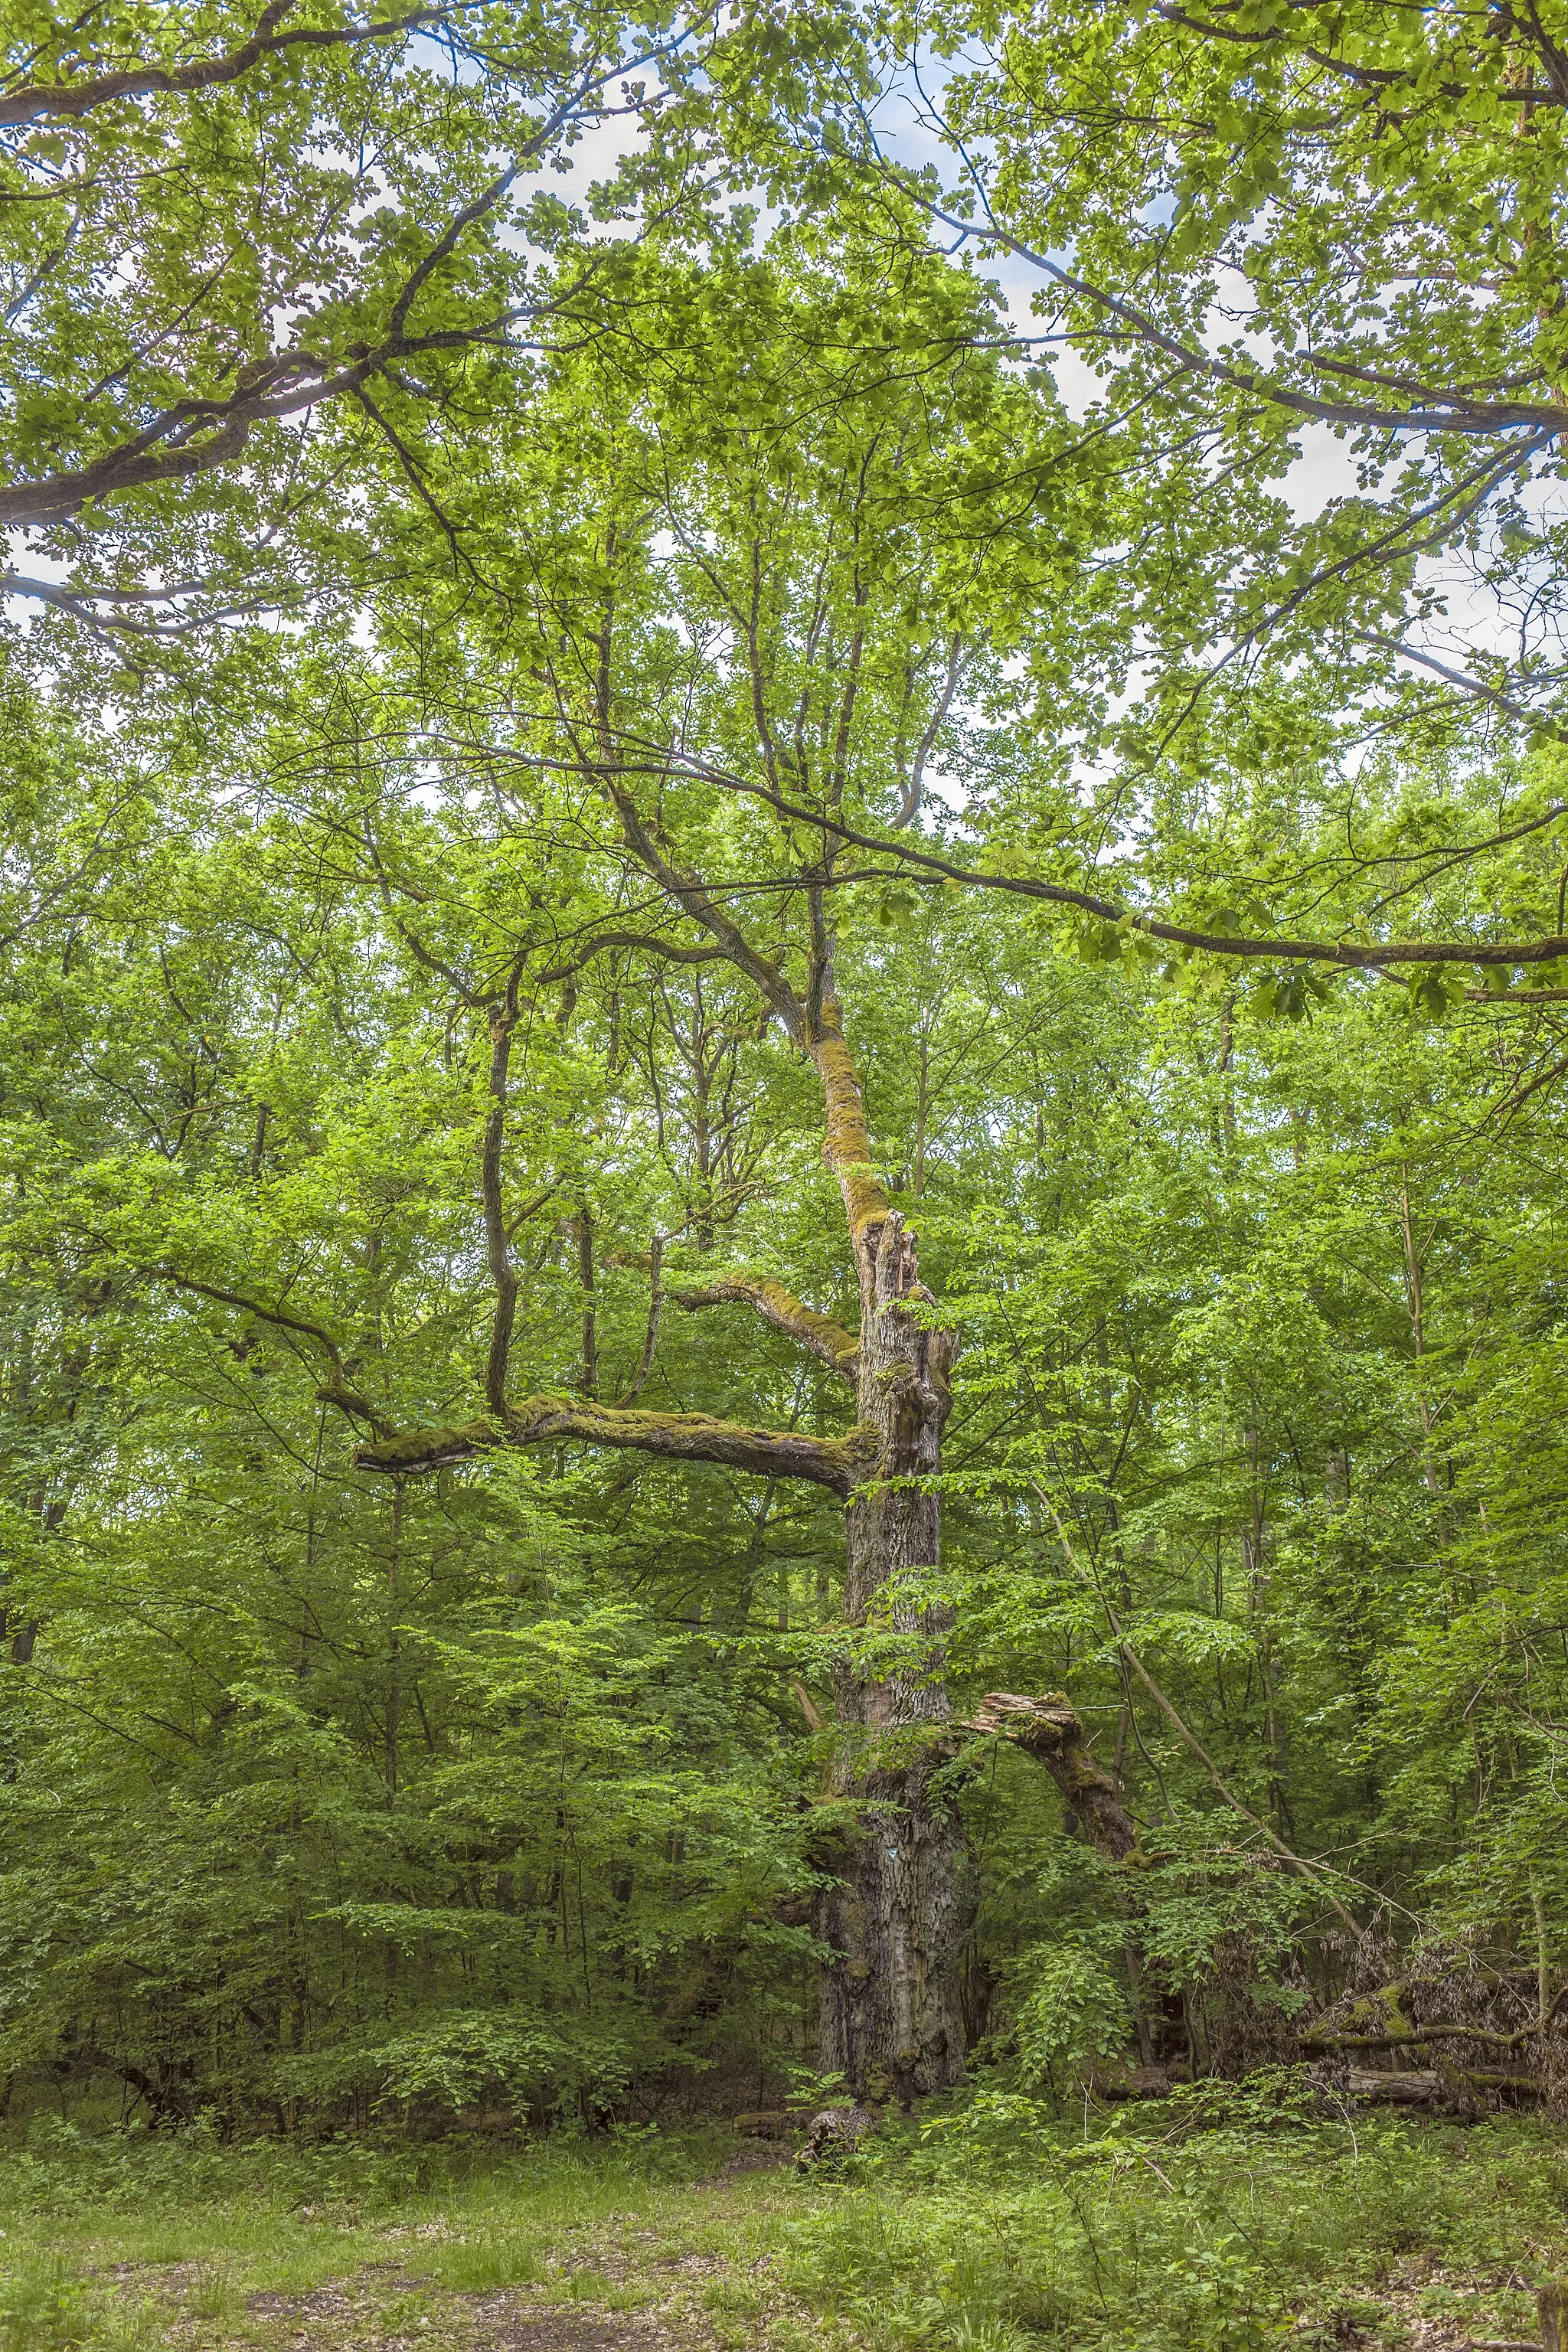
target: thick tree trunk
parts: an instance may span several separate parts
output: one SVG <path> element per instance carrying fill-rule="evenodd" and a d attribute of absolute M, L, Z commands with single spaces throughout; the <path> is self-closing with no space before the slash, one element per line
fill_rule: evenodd
<path fill-rule="evenodd" d="M 931 1785 L 951 1747 L 943 1664 L 950 1612 L 918 1588 L 939 1566 L 939 1496 L 928 1484 L 939 1471 L 955 1335 L 930 1326 L 931 1296 L 918 1281 L 914 1243 L 896 1212 L 860 1197 L 872 1214 L 851 1220 L 863 1301 L 858 1391 L 860 1427 L 879 1440 L 873 1479 L 848 1507 L 845 1620 L 874 1644 L 889 1636 L 892 1655 L 880 1665 L 866 1655 L 841 1660 L 836 1677 L 837 1735 L 832 1792 L 853 1802 L 857 1820 L 837 1854 L 838 1875 L 819 1902 L 816 1931 L 831 1951 L 821 1992 L 821 2063 L 844 2074 L 858 2096 L 908 2101 L 961 2080 L 964 2064 L 959 1960 L 975 1910 L 974 1874 L 964 1832 L 949 1797 Z"/>

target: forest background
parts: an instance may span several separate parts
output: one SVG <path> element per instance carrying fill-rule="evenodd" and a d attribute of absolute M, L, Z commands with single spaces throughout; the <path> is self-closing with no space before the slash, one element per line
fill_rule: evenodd
<path fill-rule="evenodd" d="M 244 2132 L 484 2112 L 594 2122 L 773 2105 L 812 2084 L 907 2100 L 975 2071 L 1050 2098 L 1338 2054 L 1471 2104 L 1556 2096 L 1568 1900 L 1557 1771 L 1568 1666 L 1560 1218 L 1564 934 L 1559 592 L 1563 55 L 1546 16 L 1341 6 L 709 14 L 440 5 L 395 18 L 275 4 L 13 13 L 0 111 L 6 286 L 4 985 L 0 2080 L 18 2122 L 46 2105 Z"/>

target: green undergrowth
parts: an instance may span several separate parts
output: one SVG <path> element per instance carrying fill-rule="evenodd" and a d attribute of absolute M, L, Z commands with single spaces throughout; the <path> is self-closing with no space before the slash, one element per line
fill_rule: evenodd
<path fill-rule="evenodd" d="M 1048 2344 L 1083 2352 L 1235 2352 L 1276 2342 L 1394 2344 L 1408 2340 L 1413 2319 L 1460 2313 L 1469 2333 L 1518 2337 L 1533 2335 L 1532 2282 L 1568 2268 L 1568 2143 L 1544 2126 L 1497 2118 L 1468 2128 L 1360 2113 L 1328 2119 L 1294 2111 L 1289 2084 L 1238 2095 L 1234 2085 L 1204 2085 L 1173 2100 L 1064 2123 L 1031 2101 L 984 2095 L 955 2115 L 901 2130 L 852 2160 L 833 2194 L 807 2198 L 791 2232 L 795 2279 L 816 2302 L 850 2313 L 879 2345 L 983 2347 L 1000 2352 Z"/>
<path fill-rule="evenodd" d="M 1545 2124 L 1500 2118 L 1465 2127 L 1359 2114 L 1326 2118 L 1297 2112 L 1277 2084 L 1242 2095 L 1226 2084 L 1142 2107 L 1061 2120 L 1036 2102 L 983 2093 L 943 2114 L 894 2126 L 834 2174 L 723 2170 L 733 2144 L 717 2132 L 427 2146 L 265 2142 L 225 2148 L 202 2138 L 50 2132 L 0 2155 L 0 2352 L 153 2352 L 163 2346 L 380 2345 L 474 2346 L 482 2297 L 636 2314 L 685 2292 L 686 2336 L 721 2347 L 882 2347 L 896 2352 L 1245 2352 L 1271 2344 L 1398 2346 L 1422 2317 L 1456 2316 L 1472 2336 L 1530 2336 L 1532 2281 L 1568 2269 L 1568 2141 Z M 307 2297 L 329 2286 L 354 2304 L 347 2317 L 269 2310 L 268 2298 Z"/>

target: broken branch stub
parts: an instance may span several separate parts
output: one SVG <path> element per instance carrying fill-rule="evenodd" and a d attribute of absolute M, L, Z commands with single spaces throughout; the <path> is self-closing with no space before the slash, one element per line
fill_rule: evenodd
<path fill-rule="evenodd" d="M 1135 1823 L 1124 1805 L 1116 1779 L 1090 1754 L 1082 1720 L 1063 1694 L 1054 1693 L 1037 1697 L 994 1692 L 984 1698 L 979 1711 L 964 1727 L 1005 1737 L 1040 1760 L 1081 1822 L 1091 1845 L 1107 1862 L 1139 1866 L 1144 1863 Z"/>

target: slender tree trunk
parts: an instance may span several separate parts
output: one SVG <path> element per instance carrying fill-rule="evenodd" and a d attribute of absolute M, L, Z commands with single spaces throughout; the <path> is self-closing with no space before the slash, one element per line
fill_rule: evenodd
<path fill-rule="evenodd" d="M 384 1776 L 388 1811 L 395 1808 L 399 1789 L 401 1723 L 405 1693 L 400 1634 L 402 1549 L 405 1495 L 404 1480 L 394 1480 L 386 1588 L 387 1624 L 387 1671 L 385 1706 Z"/>

